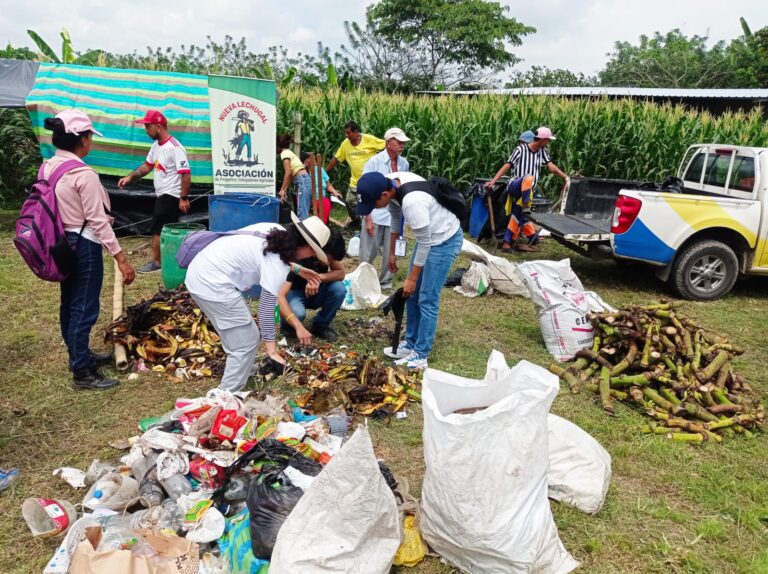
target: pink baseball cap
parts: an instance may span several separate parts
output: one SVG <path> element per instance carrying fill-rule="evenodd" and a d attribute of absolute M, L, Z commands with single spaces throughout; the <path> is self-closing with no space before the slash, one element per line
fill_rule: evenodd
<path fill-rule="evenodd" d="M 535 135 L 536 138 L 543 139 L 555 140 L 557 139 L 552 133 L 551 129 L 545 126 L 541 126 L 536 130 Z"/>
<path fill-rule="evenodd" d="M 143 124 L 158 124 L 167 127 L 167 120 L 163 114 L 159 111 L 155 110 L 150 110 L 146 112 L 144 119 L 136 120 L 136 123 Z"/>
<path fill-rule="evenodd" d="M 87 114 L 77 110 L 71 109 L 59 113 L 55 117 L 62 120 L 65 128 L 65 132 L 70 134 L 79 135 L 84 132 L 90 131 L 99 136 L 104 137 L 101 133 L 95 129 L 91 120 Z"/>

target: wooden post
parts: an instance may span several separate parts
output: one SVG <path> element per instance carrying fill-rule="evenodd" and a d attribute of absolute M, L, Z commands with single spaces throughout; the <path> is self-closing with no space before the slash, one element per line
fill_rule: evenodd
<path fill-rule="evenodd" d="M 316 198 L 317 175 L 315 154 L 310 152 L 308 160 L 308 168 L 310 176 L 311 182 L 312 211 L 314 215 L 318 215 L 318 208 Z"/>
<path fill-rule="evenodd" d="M 294 115 L 294 124 L 293 147 L 293 152 L 299 157 L 301 150 L 301 138 L 302 116 L 301 112 L 296 111 Z"/>
<path fill-rule="evenodd" d="M 123 278 L 118 265 L 115 260 L 114 269 L 113 309 L 113 321 L 118 319 L 122 315 L 124 302 Z M 128 369 L 130 365 L 127 356 L 126 348 L 121 344 L 115 343 L 114 348 L 114 352 L 116 368 L 120 371 L 124 371 Z"/>

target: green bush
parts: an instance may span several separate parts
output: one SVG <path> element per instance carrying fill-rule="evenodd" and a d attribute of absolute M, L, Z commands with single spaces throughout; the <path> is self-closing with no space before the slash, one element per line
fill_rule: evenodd
<path fill-rule="evenodd" d="M 0 109 L 0 205 L 13 205 L 21 199 L 24 189 L 33 182 L 42 159 L 40 153 L 37 140 L 33 132 L 29 117 L 25 109 Z"/>
<path fill-rule="evenodd" d="M 555 164 L 568 173 L 580 172 L 588 176 L 623 179 L 658 181 L 675 172 L 686 148 L 691 144 L 711 142 L 768 147 L 768 128 L 759 110 L 746 114 L 727 114 L 718 117 L 677 106 L 625 100 L 496 96 L 408 96 L 291 88 L 281 91 L 278 107 L 278 130 L 293 133 L 294 112 L 302 112 L 302 149 L 332 155 L 344 137 L 343 124 L 348 120 L 357 121 L 365 132 L 381 137 L 388 127 L 399 126 L 413 140 L 404 150 L 413 171 L 427 176 L 443 175 L 462 188 L 470 185 L 475 177 L 493 175 L 508 157 L 520 133 L 543 124 L 551 127 L 557 138 L 549 148 Z M 545 191 L 553 195 L 559 188 L 559 180 L 551 176 L 545 180 Z"/>

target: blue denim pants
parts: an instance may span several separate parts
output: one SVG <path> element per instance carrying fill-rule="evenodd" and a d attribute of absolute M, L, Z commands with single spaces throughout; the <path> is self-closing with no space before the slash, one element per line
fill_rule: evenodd
<path fill-rule="evenodd" d="M 100 307 L 100 293 L 102 286 L 104 272 L 101 245 L 71 232 L 67 232 L 67 239 L 76 252 L 77 262 L 77 270 L 61 283 L 60 318 L 61 333 L 67 347 L 69 356 L 69 368 L 73 371 L 93 366 L 89 342 L 91 329 L 98 319 Z"/>
<path fill-rule="evenodd" d="M 287 299 L 292 311 L 300 321 L 304 322 L 308 309 L 320 309 L 313 322 L 313 328 L 323 328 L 328 327 L 335 317 L 345 298 L 346 292 L 343 280 L 329 283 L 322 283 L 317 294 L 308 297 L 303 289 L 289 290 Z"/>
<path fill-rule="evenodd" d="M 307 172 L 296 176 L 295 179 L 295 186 L 297 193 L 297 214 L 299 219 L 303 220 L 309 217 L 311 213 L 312 200 L 311 177 Z"/>
<path fill-rule="evenodd" d="M 460 228 L 454 236 L 439 245 L 432 246 L 416 285 L 415 291 L 406 301 L 407 318 L 406 323 L 406 341 L 409 347 L 422 359 L 427 358 L 431 352 L 436 334 L 438 313 L 442 290 L 452 266 L 461 249 L 463 241 L 463 234 Z M 409 267 L 413 267 L 413 256 Z M 414 257 L 416 251 L 414 247 Z"/>

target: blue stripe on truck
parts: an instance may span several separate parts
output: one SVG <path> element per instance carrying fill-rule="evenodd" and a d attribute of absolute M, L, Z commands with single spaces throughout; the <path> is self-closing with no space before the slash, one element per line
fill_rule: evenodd
<path fill-rule="evenodd" d="M 613 235 L 614 253 L 619 256 L 634 258 L 665 264 L 669 263 L 674 259 L 675 251 L 655 235 L 641 220 L 637 219 L 625 233 Z"/>

